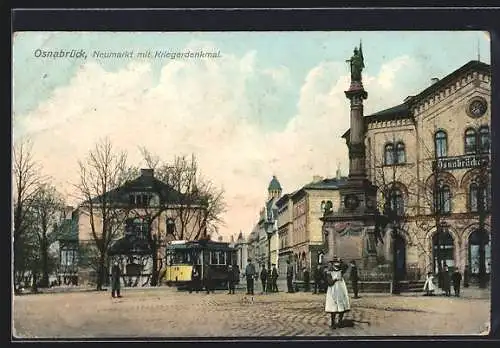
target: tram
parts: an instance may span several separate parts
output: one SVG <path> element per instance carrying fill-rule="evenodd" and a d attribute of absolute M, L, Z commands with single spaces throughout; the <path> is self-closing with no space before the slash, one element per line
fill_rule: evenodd
<path fill-rule="evenodd" d="M 180 289 L 186 289 L 190 283 L 191 279 L 191 275 L 193 267 L 197 268 L 199 274 L 203 277 L 207 265 L 211 267 L 212 283 L 215 289 L 227 288 L 228 272 L 228 266 L 232 264 L 236 264 L 236 249 L 229 246 L 229 243 L 211 241 L 209 240 L 197 240 L 195 241 L 170 241 L 166 248 L 166 267 L 164 273 L 164 282 L 169 286 L 174 286 Z"/>

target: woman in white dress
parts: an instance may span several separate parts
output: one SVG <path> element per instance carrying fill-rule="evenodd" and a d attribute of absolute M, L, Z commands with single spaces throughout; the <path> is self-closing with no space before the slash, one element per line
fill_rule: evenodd
<path fill-rule="evenodd" d="M 335 257 L 330 263 L 327 273 L 327 279 L 328 287 L 326 295 L 325 308 L 325 312 L 330 313 L 331 315 L 331 328 L 339 327 L 343 327 L 343 321 L 344 313 L 350 310 L 350 302 L 346 284 L 343 278 L 343 275 L 346 269 L 342 269 L 341 261 Z M 337 324 L 334 322 L 337 315 L 337 313 L 339 318 Z"/>
<path fill-rule="evenodd" d="M 428 272 L 426 280 L 424 284 L 424 291 L 426 292 L 426 296 L 430 296 L 434 295 L 434 290 L 435 292 L 436 287 L 434 283 L 434 277 L 432 273 L 433 272 Z"/>

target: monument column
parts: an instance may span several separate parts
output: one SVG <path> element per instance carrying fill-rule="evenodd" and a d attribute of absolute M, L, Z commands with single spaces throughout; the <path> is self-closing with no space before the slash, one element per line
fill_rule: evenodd
<path fill-rule="evenodd" d="M 377 263 L 375 240 L 375 224 L 377 212 L 376 207 L 376 196 L 377 188 L 367 179 L 365 163 L 365 130 L 363 110 L 363 101 L 367 99 L 368 93 L 364 90 L 361 73 L 364 68 L 364 61 L 361 44 L 359 48 L 354 48 L 354 53 L 350 60 L 351 77 L 350 88 L 344 93 L 350 102 L 350 133 L 347 142 L 349 153 L 349 173 L 347 183 L 340 187 L 341 205 L 337 211 L 325 211 L 322 218 L 323 224 L 323 233 L 328 244 L 329 256 L 335 251 L 339 257 L 345 260 L 358 260 L 364 269 L 373 269 Z M 335 233 L 334 239 L 328 234 Z"/>

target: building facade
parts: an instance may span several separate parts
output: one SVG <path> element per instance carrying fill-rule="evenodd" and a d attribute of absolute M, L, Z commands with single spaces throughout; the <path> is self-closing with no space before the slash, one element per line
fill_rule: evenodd
<path fill-rule="evenodd" d="M 150 273 L 153 266 L 152 252 L 147 250 L 151 243 L 150 237 L 158 245 L 156 258 L 158 271 L 165 266 L 165 248 L 168 242 L 175 240 L 192 240 L 206 237 L 206 230 L 204 219 L 206 209 L 203 200 L 199 199 L 196 195 L 180 193 L 167 184 L 156 178 L 152 169 L 142 169 L 140 176 L 98 197 L 93 197 L 91 201 L 84 202 L 74 211 L 73 218 L 79 243 L 80 263 L 78 272 L 79 284 L 96 283 L 96 269 L 93 261 L 96 253 L 96 239 L 102 238 L 102 226 L 103 220 L 99 209 L 104 196 L 111 212 L 108 223 L 109 254 L 122 263 L 123 269 L 137 269 L 129 265 L 140 265 L 141 273 L 146 274 Z M 141 283 L 143 279 L 134 273 L 136 283 Z M 110 267 L 111 258 L 106 261 Z M 133 276 L 125 271 L 125 276 Z"/>
<path fill-rule="evenodd" d="M 430 86 L 414 96 L 407 97 L 401 104 L 365 117 L 366 166 L 369 179 L 379 188 L 378 193 L 379 211 L 390 209 L 399 218 L 388 229 L 396 228 L 398 232 L 395 239 L 388 232 L 382 237 L 385 242 L 378 245 L 379 262 L 396 262 L 402 273 L 418 272 L 422 277 L 427 271 L 438 271 L 440 260 L 450 267 L 462 270 L 468 265 L 473 276 L 479 274 L 479 258 L 480 230 L 486 230 L 485 261 L 486 273 L 490 273 L 491 238 L 490 219 L 490 174 L 491 74 L 490 65 L 477 61 L 471 61 L 442 79 L 432 79 Z M 349 130 L 343 137 L 348 138 Z"/>
<path fill-rule="evenodd" d="M 345 183 L 346 178 L 341 177 L 339 171 L 337 177 L 324 179 L 320 177 L 314 177 L 312 182 L 292 193 L 283 195 L 277 202 L 278 214 L 277 223 L 280 249 L 279 254 L 279 264 L 284 265 L 288 259 L 294 265 L 295 278 L 301 280 L 303 276 L 303 271 L 315 269 L 317 264 L 323 262 L 322 257 L 325 252 L 320 218 L 327 206 L 336 207 L 340 206 L 340 197 L 337 189 Z M 281 272 L 285 277 L 286 267 L 282 267 Z"/>

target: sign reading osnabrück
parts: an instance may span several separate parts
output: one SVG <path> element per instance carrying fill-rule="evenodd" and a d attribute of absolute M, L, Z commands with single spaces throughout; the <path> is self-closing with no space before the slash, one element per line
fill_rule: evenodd
<path fill-rule="evenodd" d="M 487 165 L 489 162 L 489 154 L 480 155 L 472 154 L 473 155 L 468 155 L 449 157 L 440 158 L 433 162 L 435 166 L 437 164 L 438 169 L 443 170 L 455 170 L 480 167 L 482 165 Z"/>

